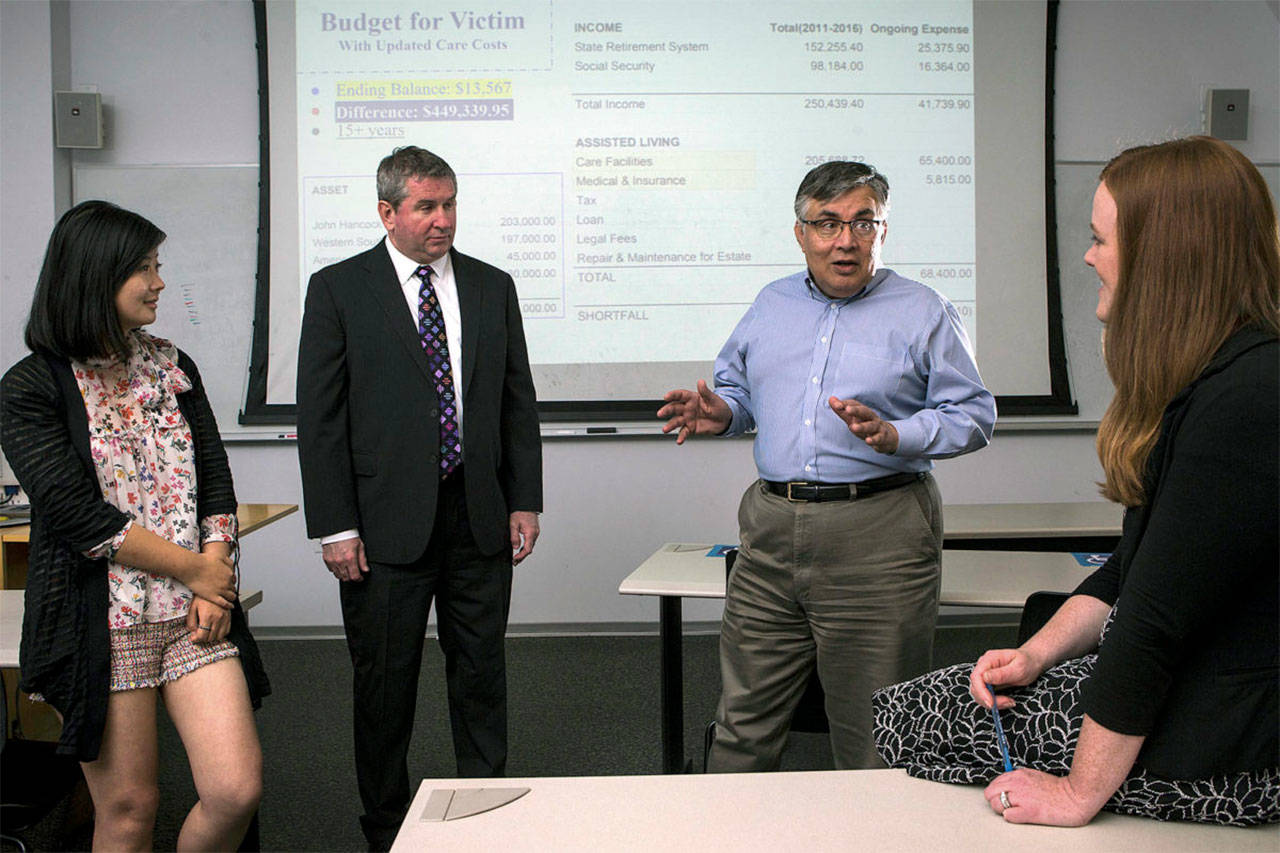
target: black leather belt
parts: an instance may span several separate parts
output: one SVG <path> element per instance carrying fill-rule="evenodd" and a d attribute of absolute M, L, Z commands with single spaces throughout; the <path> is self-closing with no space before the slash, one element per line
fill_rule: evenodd
<path fill-rule="evenodd" d="M 794 502 L 820 502 L 850 500 L 865 497 L 872 494 L 898 488 L 918 481 L 926 475 L 922 472 L 915 472 L 890 475 L 857 483 L 845 484 L 833 484 L 797 481 L 787 482 L 763 481 L 765 488 L 769 491 Z"/>

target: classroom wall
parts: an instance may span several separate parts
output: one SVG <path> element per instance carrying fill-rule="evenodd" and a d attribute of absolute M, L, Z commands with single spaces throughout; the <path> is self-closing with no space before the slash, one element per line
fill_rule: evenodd
<path fill-rule="evenodd" d="M 68 201 L 71 168 L 87 165 L 252 164 L 257 162 L 257 87 L 252 16 L 248 0 L 180 3 L 0 0 L 0 288 L 0 363 L 7 365 L 24 355 L 20 334 L 49 229 Z M 1272 2 L 1104 2 L 1063 0 L 1059 17 L 1056 166 L 1063 306 L 1070 318 L 1069 367 L 1077 387 L 1106 382 L 1098 358 L 1097 328 L 1091 321 L 1097 281 L 1078 259 L 1086 247 L 1089 200 L 1100 164 L 1122 146 L 1200 131 L 1201 86 L 1251 88 L 1251 138 L 1239 146 L 1275 183 L 1280 154 L 1280 7 Z M 548 440 L 545 447 L 546 505 L 538 550 L 516 572 L 512 626 L 644 627 L 656 621 L 656 601 L 616 595 L 619 580 L 665 540 L 734 542 L 737 496 L 754 477 L 749 440 L 705 440 L 676 448 L 670 441 L 646 438 Z M 998 430 L 992 446 L 974 455 L 940 463 L 936 474 L 948 503 L 1095 500 L 1098 469 L 1091 430 L 1067 427 L 1038 431 Z M 254 612 L 256 626 L 339 626 L 336 586 L 323 568 L 298 514 L 243 540 L 244 584 L 265 589 L 265 603 Z M 244 501 L 301 502 L 294 445 L 258 442 L 228 445 L 238 492 Z M 97 86 L 103 94 L 108 144 L 101 152 L 52 152 L 48 94 L 53 87 Z M 688 601 L 686 619 L 718 619 L 718 603 Z M 1082 410 L 1085 425 L 1101 411 Z"/>
<path fill-rule="evenodd" d="M 67 9 L 63 3 L 55 15 L 50 3 L 0 3 L 0 128 L 0 357 L 0 363 L 6 367 L 26 351 L 22 345 L 22 330 L 36 274 L 52 223 L 69 202 L 70 156 L 53 148 L 52 91 L 69 84 Z M 54 21 L 60 34 L 54 38 Z"/>

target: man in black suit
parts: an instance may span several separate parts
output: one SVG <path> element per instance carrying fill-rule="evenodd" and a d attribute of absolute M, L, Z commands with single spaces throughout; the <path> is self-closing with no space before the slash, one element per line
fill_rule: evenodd
<path fill-rule="evenodd" d="M 298 359 L 298 436 L 308 536 L 321 539 L 324 562 L 340 583 L 343 619 L 354 669 L 355 745 L 358 784 L 365 812 L 360 822 L 372 850 L 389 848 L 410 801 L 407 759 L 427 617 L 434 597 L 446 671 L 450 716 L 458 776 L 502 776 L 506 759 L 506 693 L 504 644 L 513 566 L 530 554 L 538 536 L 541 505 L 541 451 L 535 396 L 512 276 L 452 248 L 456 219 L 456 176 L 446 162 L 428 151 L 408 145 L 383 159 L 377 172 L 378 212 L 388 235 L 384 242 L 314 274 L 308 286 Z"/>

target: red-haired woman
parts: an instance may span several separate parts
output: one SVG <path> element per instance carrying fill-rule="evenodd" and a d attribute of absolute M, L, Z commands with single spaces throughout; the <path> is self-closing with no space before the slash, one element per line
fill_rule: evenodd
<path fill-rule="evenodd" d="M 1121 542 L 1107 563 L 1085 580 L 1050 621 L 1019 648 L 986 651 L 975 664 L 953 667 L 883 690 L 874 699 L 876 744 L 887 763 L 937 781 L 989 782 L 984 793 L 993 810 L 1012 823 L 1087 824 L 1100 809 L 1167 819 L 1243 824 L 1280 821 L 1280 341 L 1280 258 L 1274 203 L 1259 171 L 1239 151 L 1216 139 L 1196 137 L 1127 150 L 1106 165 L 1093 202 L 1093 243 L 1084 257 L 1101 281 L 1096 315 L 1105 325 L 1105 361 L 1116 390 L 1096 442 L 1105 477 L 1103 495 L 1126 506 Z M 1015 771 L 1001 773 L 988 684 L 1004 714 Z"/>

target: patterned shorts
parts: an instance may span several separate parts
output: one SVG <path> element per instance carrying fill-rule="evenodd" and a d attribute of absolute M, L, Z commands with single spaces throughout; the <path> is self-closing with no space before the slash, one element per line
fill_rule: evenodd
<path fill-rule="evenodd" d="M 190 641 L 185 619 L 180 618 L 158 623 L 143 623 L 129 627 L 110 630 L 111 656 L 111 692 L 145 688 L 153 688 L 174 680 L 202 666 L 229 657 L 238 656 L 239 650 L 229 641 L 202 645 Z"/>

